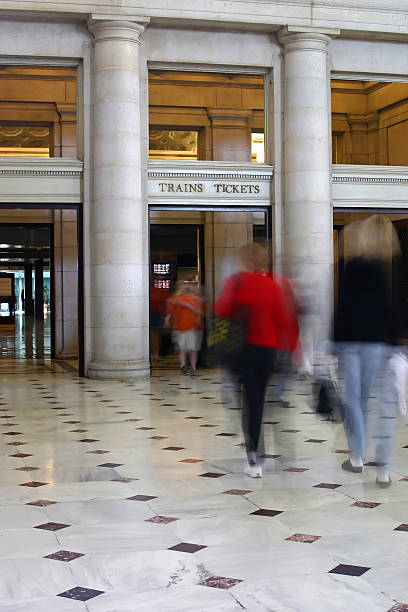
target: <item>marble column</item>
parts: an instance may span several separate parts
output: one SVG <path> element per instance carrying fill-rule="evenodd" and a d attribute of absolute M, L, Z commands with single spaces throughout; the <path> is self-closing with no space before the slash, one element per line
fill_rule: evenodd
<path fill-rule="evenodd" d="M 331 157 L 330 81 L 327 51 L 330 35 L 316 31 L 291 32 L 286 29 L 279 32 L 279 38 L 284 50 L 284 101 L 283 105 L 284 141 L 284 245 L 287 267 L 300 281 L 312 304 L 314 340 L 318 342 L 327 338 L 330 332 L 333 298 L 333 227 L 331 196 Z"/>
<path fill-rule="evenodd" d="M 143 199 L 141 157 L 139 50 L 140 40 L 144 27 L 142 23 L 130 21 L 103 21 L 92 20 L 88 27 L 94 35 L 94 136 L 93 202 L 91 214 L 92 256 L 91 272 L 92 276 L 91 298 L 93 314 L 93 359 L 88 368 L 90 378 L 126 380 L 149 375 L 148 290 L 148 225 L 147 206 Z"/>

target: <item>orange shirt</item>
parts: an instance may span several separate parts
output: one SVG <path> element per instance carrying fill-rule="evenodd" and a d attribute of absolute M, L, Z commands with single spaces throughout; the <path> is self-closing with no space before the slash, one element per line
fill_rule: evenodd
<path fill-rule="evenodd" d="M 168 300 L 166 310 L 172 317 L 172 328 L 177 331 L 199 330 L 203 329 L 203 319 L 204 305 L 203 300 L 200 296 L 192 294 L 183 294 L 174 296 Z M 194 307 L 194 311 L 189 308 L 187 305 L 188 304 Z"/>

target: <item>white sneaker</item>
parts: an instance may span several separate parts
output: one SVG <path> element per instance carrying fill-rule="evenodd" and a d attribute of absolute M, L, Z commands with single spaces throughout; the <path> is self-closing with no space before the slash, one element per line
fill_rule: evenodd
<path fill-rule="evenodd" d="M 245 474 L 253 478 L 262 478 L 262 466 L 258 464 L 254 464 L 256 465 L 249 465 L 244 469 Z"/>

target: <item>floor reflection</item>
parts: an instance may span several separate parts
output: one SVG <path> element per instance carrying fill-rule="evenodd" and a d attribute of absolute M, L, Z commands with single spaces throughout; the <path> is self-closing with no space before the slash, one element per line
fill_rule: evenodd
<path fill-rule="evenodd" d="M 51 321 L 49 315 L 42 319 L 36 319 L 32 317 L 27 317 L 23 314 L 16 314 L 15 327 L 9 326 L 0 327 L 0 373 L 17 373 L 56 372 L 77 371 L 77 360 L 51 360 Z"/>

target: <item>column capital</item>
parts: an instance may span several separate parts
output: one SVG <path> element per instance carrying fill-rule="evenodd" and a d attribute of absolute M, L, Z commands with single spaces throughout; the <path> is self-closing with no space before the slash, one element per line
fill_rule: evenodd
<path fill-rule="evenodd" d="M 98 43 L 102 41 L 112 40 L 116 40 L 129 42 L 140 43 L 140 37 L 148 23 L 150 22 L 150 18 L 142 17 L 125 16 L 121 17 L 109 15 L 96 15 L 92 14 L 88 20 L 88 29 L 94 36 L 94 42 Z"/>
<path fill-rule="evenodd" d="M 284 48 L 286 53 L 294 51 L 308 50 L 324 52 L 327 52 L 327 47 L 332 37 L 338 36 L 340 34 L 340 30 L 332 28 L 319 28 L 295 26 L 286 26 L 277 33 L 278 40 Z"/>

